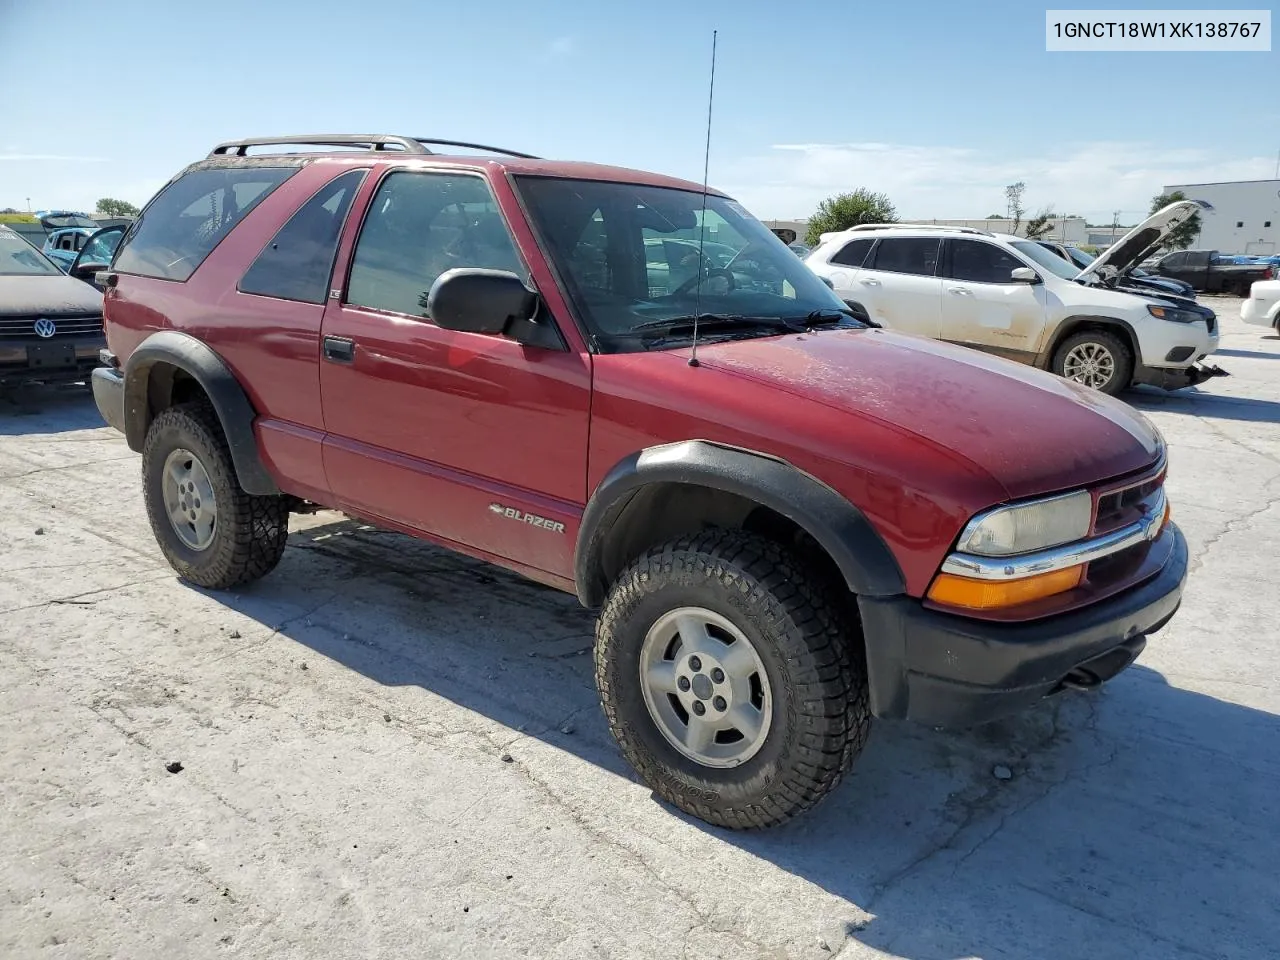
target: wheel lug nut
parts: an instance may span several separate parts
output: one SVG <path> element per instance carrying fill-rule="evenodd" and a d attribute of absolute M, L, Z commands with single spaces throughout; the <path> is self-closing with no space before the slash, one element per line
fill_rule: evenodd
<path fill-rule="evenodd" d="M 725 679 L 725 675 L 722 669 L 716 667 L 711 672 L 711 678 L 716 683 L 722 683 Z"/>
<path fill-rule="evenodd" d="M 697 671 L 701 670 L 702 664 L 700 658 L 696 656 L 692 656 L 689 661 L 689 666 L 693 671 Z"/>
<path fill-rule="evenodd" d="M 695 701 L 692 708 L 694 713 L 699 716 L 705 715 L 706 710 L 705 705 L 700 701 Z"/>
<path fill-rule="evenodd" d="M 713 700 L 713 706 L 718 711 L 724 711 L 727 707 L 727 702 L 722 696 L 716 696 Z"/>
<path fill-rule="evenodd" d="M 678 688 L 682 691 L 689 691 L 691 684 L 687 677 L 682 676 L 679 677 L 677 682 Z"/>

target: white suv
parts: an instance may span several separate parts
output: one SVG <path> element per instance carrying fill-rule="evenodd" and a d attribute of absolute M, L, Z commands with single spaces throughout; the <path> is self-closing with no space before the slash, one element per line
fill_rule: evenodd
<path fill-rule="evenodd" d="M 1169 205 L 1138 226 L 1082 270 L 1032 240 L 973 229 L 901 225 L 866 225 L 826 235 L 805 261 L 861 316 L 885 327 L 961 344 L 1037 366 L 1112 395 L 1138 382 L 1175 390 L 1225 372 L 1199 362 L 1217 349 L 1219 336 L 1214 312 L 1191 299 L 1155 293 L 1141 295 L 1116 289 L 1127 271 L 1198 207 L 1192 200 Z"/>

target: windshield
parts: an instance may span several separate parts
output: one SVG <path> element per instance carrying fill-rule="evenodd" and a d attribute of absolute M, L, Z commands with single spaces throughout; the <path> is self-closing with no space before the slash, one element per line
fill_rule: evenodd
<path fill-rule="evenodd" d="M 1096 258 L 1077 248 L 1073 247 L 1067 247 L 1066 249 L 1071 260 L 1075 265 L 1081 269 L 1086 267 Z"/>
<path fill-rule="evenodd" d="M 61 271 L 43 255 L 15 233 L 0 228 L 0 276 L 41 275 L 60 275 Z"/>
<path fill-rule="evenodd" d="M 1032 241 L 1012 241 L 1011 245 L 1019 252 L 1040 266 L 1054 274 L 1065 279 L 1074 279 L 1081 269 L 1037 243 Z"/>
<path fill-rule="evenodd" d="M 820 316 L 828 322 L 857 322 L 836 316 L 846 305 L 771 231 L 731 199 L 689 191 L 609 182 L 519 176 L 516 180 L 532 219 L 581 319 L 602 351 L 623 352 L 687 342 L 692 332 L 684 325 L 698 312 L 706 321 L 698 338 L 768 336 L 787 329 L 780 321 L 803 321 Z"/>

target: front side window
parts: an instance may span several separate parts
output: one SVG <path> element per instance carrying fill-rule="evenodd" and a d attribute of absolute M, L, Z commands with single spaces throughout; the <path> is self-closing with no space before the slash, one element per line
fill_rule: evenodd
<path fill-rule="evenodd" d="M 881 239 L 874 253 L 874 264 L 866 265 L 878 271 L 931 276 L 935 274 L 941 240 L 934 238 L 889 237 Z"/>
<path fill-rule="evenodd" d="M 699 339 L 775 335 L 818 315 L 830 322 L 850 322 L 843 302 L 772 232 L 735 202 L 723 197 L 679 189 L 614 182 L 523 176 L 515 179 L 535 229 L 593 343 L 603 352 L 624 352 L 680 345 L 690 341 L 692 316 L 700 311 Z"/>
<path fill-rule="evenodd" d="M 61 271 L 39 251 L 16 233 L 0 227 L 0 276 L 51 275 L 60 275 Z"/>
<path fill-rule="evenodd" d="M 951 247 L 951 263 L 950 276 L 957 280 L 982 283 L 1012 283 L 1011 270 L 1025 266 L 1023 262 L 997 246 L 985 242 L 961 239 L 948 241 Z"/>
<path fill-rule="evenodd" d="M 193 170 L 170 183 L 150 204 L 131 229 L 120 250 L 114 266 L 119 272 L 176 281 L 186 281 L 217 245 L 253 208 L 297 170 L 296 166 L 221 166 Z"/>
<path fill-rule="evenodd" d="M 855 268 L 862 267 L 874 241 L 873 238 L 864 237 L 849 242 L 837 253 L 831 259 L 832 263 Z"/>
<path fill-rule="evenodd" d="M 109 264 L 116 249 L 125 231 L 125 227 L 116 227 L 96 233 L 85 245 L 81 252 L 80 261 L 84 263 L 96 263 Z"/>
<path fill-rule="evenodd" d="M 475 175 L 405 172 L 394 172 L 383 180 L 369 208 L 356 247 L 349 276 L 346 299 L 350 305 L 426 318 L 427 297 L 436 278 L 452 268 L 480 268 L 509 271 L 527 280 L 528 276 L 486 181 Z"/>
<path fill-rule="evenodd" d="M 338 242 L 351 202 L 365 175 L 366 170 L 352 170 L 338 176 L 312 196 L 280 229 L 254 261 L 239 284 L 240 292 L 317 304 L 324 303 Z"/>
<path fill-rule="evenodd" d="M 1066 279 L 1073 279 L 1081 272 L 1075 265 L 1046 249 L 1037 242 L 1020 240 L 1009 243 L 1013 248 L 1041 267 L 1059 277 Z M 1027 266 L 1024 262 L 1017 266 Z"/>

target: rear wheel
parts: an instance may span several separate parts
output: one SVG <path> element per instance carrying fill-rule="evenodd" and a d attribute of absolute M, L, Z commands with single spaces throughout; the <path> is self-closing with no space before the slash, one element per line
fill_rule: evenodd
<path fill-rule="evenodd" d="M 1115 395 L 1128 387 L 1132 379 L 1134 360 L 1131 350 L 1117 335 L 1103 330 L 1087 330 L 1070 336 L 1057 348 L 1052 363 L 1053 372 L 1062 377 L 1108 394 Z"/>
<path fill-rule="evenodd" d="M 776 825 L 813 806 L 832 790 L 865 744 L 870 727 L 865 665 L 857 623 L 817 588 L 817 580 L 775 542 L 739 531 L 711 530 L 654 548 L 632 564 L 615 582 L 599 619 L 595 652 L 597 685 L 610 728 L 626 757 L 656 793 L 686 812 L 717 825 L 744 828 Z"/>
<path fill-rule="evenodd" d="M 287 540 L 289 511 L 284 496 L 251 496 L 240 488 L 221 425 L 212 407 L 202 402 L 175 406 L 160 413 L 149 427 L 143 451 L 143 486 L 148 515 L 156 540 L 169 563 L 185 580 L 210 589 L 227 589 L 259 578 L 270 572 L 279 562 Z"/>

